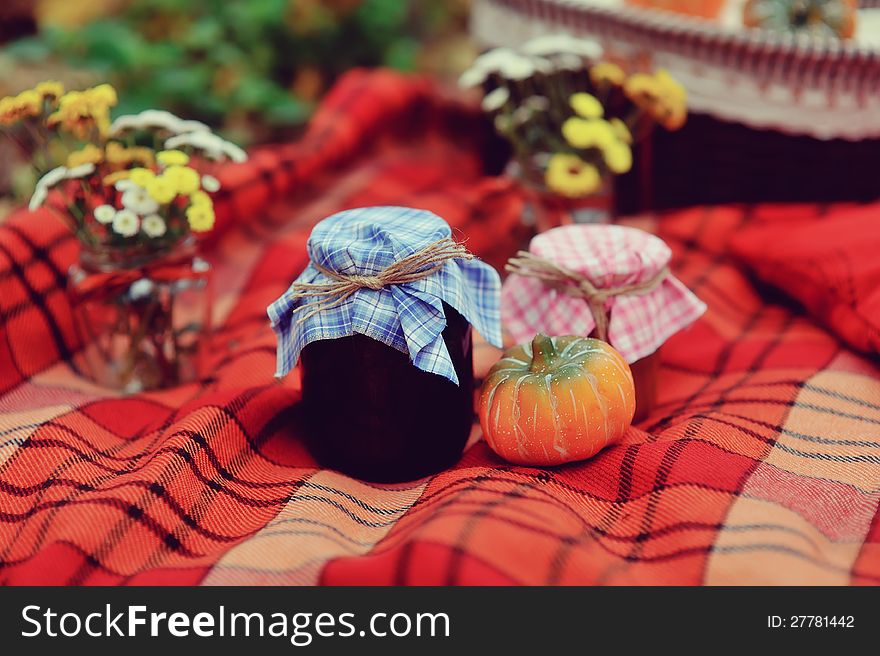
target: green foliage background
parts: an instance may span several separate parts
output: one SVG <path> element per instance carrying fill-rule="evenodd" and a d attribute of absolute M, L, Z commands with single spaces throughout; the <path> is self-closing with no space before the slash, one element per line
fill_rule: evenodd
<path fill-rule="evenodd" d="M 36 36 L 21 39 L 6 46 L 5 53 L 16 61 L 38 66 L 40 62 L 61 61 L 66 66 L 89 71 L 119 87 L 121 103 L 115 115 L 150 108 L 163 108 L 210 124 L 243 143 L 269 139 L 305 121 L 321 92 L 341 73 L 354 66 L 384 65 L 406 70 L 415 68 L 425 43 L 463 29 L 467 8 L 466 0 L 152 0 L 130 0 L 115 14 L 101 17 L 77 29 L 45 25 Z"/>

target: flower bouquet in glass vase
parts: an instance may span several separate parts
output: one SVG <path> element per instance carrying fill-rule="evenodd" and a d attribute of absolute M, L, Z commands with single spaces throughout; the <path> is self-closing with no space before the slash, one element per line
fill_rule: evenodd
<path fill-rule="evenodd" d="M 459 80 L 460 86 L 482 90 L 482 109 L 492 117 L 496 130 L 511 144 L 513 155 L 507 173 L 518 179 L 526 196 L 524 222 L 534 225 L 538 233 L 565 223 L 601 223 L 610 221 L 613 211 L 613 177 L 628 172 L 633 164 L 633 145 L 646 137 L 657 122 L 668 130 L 678 130 L 686 121 L 686 91 L 663 68 L 650 72 L 631 71 L 622 63 L 603 58 L 603 48 L 593 41 L 562 35 L 536 37 L 518 49 L 498 48 L 479 56 Z"/>
<path fill-rule="evenodd" d="M 34 88 L 0 101 L 0 129 L 28 152 L 40 176 L 29 204 L 31 212 L 45 206 L 66 222 L 81 244 L 79 259 L 69 270 L 68 289 L 75 326 L 83 348 L 72 364 L 97 383 L 127 392 L 163 388 L 193 380 L 201 375 L 201 360 L 210 336 L 212 267 L 197 253 L 198 235 L 212 230 L 215 218 L 212 195 L 221 188 L 214 169 L 223 160 L 243 161 L 247 157 L 241 149 L 215 135 L 203 123 L 183 120 L 167 112 L 151 110 L 110 121 L 110 109 L 118 102 L 115 90 L 108 85 L 66 93 L 59 83 L 45 82 Z"/>

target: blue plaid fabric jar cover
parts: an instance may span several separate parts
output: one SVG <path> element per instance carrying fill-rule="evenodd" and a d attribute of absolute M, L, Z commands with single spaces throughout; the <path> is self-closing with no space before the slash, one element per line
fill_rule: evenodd
<path fill-rule="evenodd" d="M 501 347 L 500 302 L 500 277 L 492 267 L 478 260 L 453 259 L 446 262 L 439 270 L 425 278 L 376 290 L 362 287 L 342 303 L 298 322 L 294 312 L 300 305 L 312 302 L 311 298 L 292 298 L 290 289 L 267 308 L 278 341 L 276 377 L 283 377 L 295 366 L 304 347 L 314 341 L 363 334 L 407 354 L 415 367 L 439 375 L 458 385 L 458 379 L 442 336 L 446 323 L 442 302 L 454 308 L 491 344 Z M 342 275 L 374 276 L 393 263 L 422 250 L 430 244 L 451 235 L 451 228 L 442 218 L 428 211 L 402 207 L 367 207 L 337 213 L 319 222 L 312 231 L 307 246 L 310 263 L 294 283 L 322 284 L 333 281 L 311 264 L 316 261 L 324 268 Z"/>

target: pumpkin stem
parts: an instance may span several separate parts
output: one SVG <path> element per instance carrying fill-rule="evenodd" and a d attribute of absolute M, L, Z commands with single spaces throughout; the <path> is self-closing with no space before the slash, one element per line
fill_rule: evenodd
<path fill-rule="evenodd" d="M 545 371 L 556 356 L 556 350 L 551 337 L 539 333 L 534 338 L 532 342 L 532 361 L 530 367 L 531 372 L 539 373 Z"/>

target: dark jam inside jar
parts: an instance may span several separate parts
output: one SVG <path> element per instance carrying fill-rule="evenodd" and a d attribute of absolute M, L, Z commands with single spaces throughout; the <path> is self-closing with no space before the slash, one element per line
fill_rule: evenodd
<path fill-rule="evenodd" d="M 307 441 L 311 451 L 321 465 L 364 480 L 379 482 L 409 481 L 438 472 L 452 465 L 460 458 L 471 429 L 474 412 L 471 326 L 458 312 L 444 303 L 447 325 L 442 335 L 459 380 L 459 386 L 439 375 L 420 370 L 411 363 L 407 354 L 360 334 L 336 339 L 315 341 L 307 345 L 301 352 L 303 402 L 307 418 Z"/>

